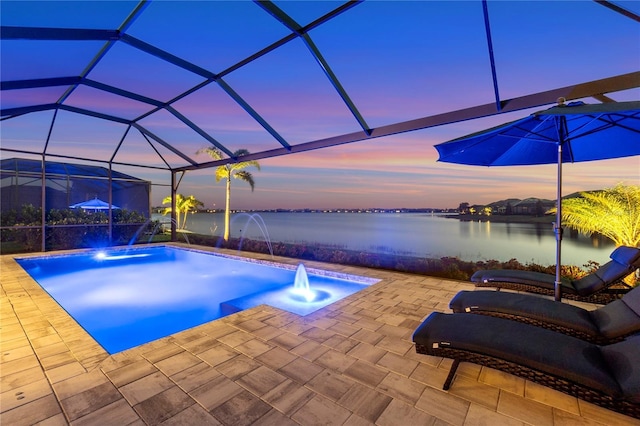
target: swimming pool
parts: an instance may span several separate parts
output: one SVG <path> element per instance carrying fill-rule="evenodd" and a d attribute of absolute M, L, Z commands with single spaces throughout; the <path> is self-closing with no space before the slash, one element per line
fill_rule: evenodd
<path fill-rule="evenodd" d="M 307 270 L 309 286 L 321 296 L 310 302 L 291 296 L 297 269 L 292 266 L 169 246 L 158 246 L 71 254 L 16 258 L 17 262 L 108 352 L 113 354 L 260 304 L 267 304 L 301 315 L 306 315 L 363 289 L 379 280 L 312 269 Z"/>

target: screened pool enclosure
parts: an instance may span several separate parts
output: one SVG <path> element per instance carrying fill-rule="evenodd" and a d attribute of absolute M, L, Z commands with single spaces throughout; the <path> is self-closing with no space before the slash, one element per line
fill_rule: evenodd
<path fill-rule="evenodd" d="M 46 215 L 51 211 L 96 197 L 114 206 L 148 216 L 150 194 L 168 193 L 174 200 L 186 175 L 236 161 L 262 160 L 362 141 L 381 140 L 390 156 L 403 148 L 396 135 L 416 131 L 425 136 L 425 152 L 432 152 L 435 129 L 497 115 L 496 123 L 557 103 L 558 99 L 608 102 L 640 99 L 640 3 L 629 1 L 613 2 L 391 1 L 2 1 L 0 17 L 2 201 L 12 208 L 29 203 L 40 220 L 28 230 L 41 232 L 39 249 L 46 250 Z M 204 147 L 214 147 L 224 155 L 220 161 L 195 154 Z M 16 164 L 28 165 L 28 177 L 13 175 Z M 99 179 L 82 175 L 93 166 L 102 173 Z M 50 172 L 49 167 L 68 167 L 77 171 Z M 597 31 L 604 24 L 616 31 Z M 480 122 L 476 130 L 487 128 L 487 121 Z M 242 149 L 251 153 L 239 157 L 235 153 Z M 110 229 L 114 215 L 106 215 Z"/>

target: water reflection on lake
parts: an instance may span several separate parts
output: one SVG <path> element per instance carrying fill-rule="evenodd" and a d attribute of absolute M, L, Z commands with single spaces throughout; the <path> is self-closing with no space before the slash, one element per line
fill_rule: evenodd
<path fill-rule="evenodd" d="M 470 261 L 495 259 L 503 262 L 513 258 L 523 262 L 533 262 L 545 265 L 555 264 L 555 238 L 551 224 L 541 224 L 464 221 L 423 213 L 258 213 L 266 226 L 271 242 L 304 243 L 329 245 L 339 248 L 437 258 L 451 256 Z M 601 263 L 607 262 L 614 245 L 608 240 L 591 238 L 565 229 L 562 247 L 562 264 L 582 265 L 591 260 Z M 224 230 L 223 213 L 200 213 L 187 216 L 187 228 L 196 233 L 220 236 Z M 263 240 L 263 232 L 249 213 L 232 215 L 231 236 Z M 154 215 L 154 218 L 167 219 L 160 215 Z"/>

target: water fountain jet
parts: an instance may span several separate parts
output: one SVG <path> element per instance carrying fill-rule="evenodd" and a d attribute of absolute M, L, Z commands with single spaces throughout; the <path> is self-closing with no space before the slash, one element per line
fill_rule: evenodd
<path fill-rule="evenodd" d="M 271 242 L 270 238 L 266 224 L 263 219 L 260 215 L 256 213 L 250 214 L 242 212 L 243 213 L 237 213 L 232 217 L 230 222 L 230 226 L 234 224 L 234 222 L 242 217 L 246 217 L 247 219 L 245 226 L 241 229 L 240 234 L 240 241 L 238 247 L 238 252 L 242 251 L 242 246 L 245 236 L 246 231 L 248 227 L 251 222 L 255 223 L 261 233 L 266 244 L 272 259 L 274 258 L 273 248 Z M 217 249 L 221 247 L 223 239 L 221 235 L 218 240 L 216 245 Z"/>
<path fill-rule="evenodd" d="M 152 222 L 156 222 L 152 230 L 148 234 L 147 244 L 152 243 L 153 238 L 158 232 L 163 233 L 164 231 L 164 226 L 167 224 L 177 223 L 176 219 L 172 219 L 168 222 L 161 222 L 150 218 L 141 226 L 140 226 L 134 235 L 130 240 L 127 247 L 132 247 L 138 239 L 142 233 L 148 230 L 149 226 Z M 177 233 L 183 236 L 187 244 L 191 245 L 187 235 L 188 231 L 182 230 L 177 230 Z"/>
<path fill-rule="evenodd" d="M 295 301 L 311 303 L 312 302 L 318 302 L 326 299 L 331 296 L 328 292 L 310 289 L 308 276 L 304 266 L 301 262 L 297 267 L 294 282 L 294 286 L 290 293 L 290 297 Z"/>
<path fill-rule="evenodd" d="M 310 290 L 308 276 L 304 266 L 301 262 L 297 267 L 294 282 L 294 286 L 292 291 L 294 295 L 304 298 L 307 302 L 311 302 L 314 298 L 315 294 Z"/>

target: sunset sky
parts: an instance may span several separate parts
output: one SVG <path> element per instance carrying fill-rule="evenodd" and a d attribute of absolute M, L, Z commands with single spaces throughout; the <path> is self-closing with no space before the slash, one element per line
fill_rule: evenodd
<path fill-rule="evenodd" d="M 488 103 L 495 101 L 480 1 L 372 1 L 360 3 L 309 34 L 368 125 L 372 128 Z M 257 185 L 253 194 L 245 182 L 232 181 L 232 209 L 420 207 L 455 208 L 462 202 L 481 204 L 507 198 L 556 198 L 556 165 L 487 168 L 439 163 L 433 145 L 528 115 L 548 106 L 323 149 L 261 160 L 261 170 L 252 170 Z M 640 70 L 640 24 L 592 1 L 488 1 L 500 97 L 507 99 Z M 297 39 L 225 75 L 224 80 L 290 145 L 358 131 L 358 124 L 303 42 Z M 217 74 L 291 32 L 252 1 L 157 1 L 149 3 L 126 33 Z M 118 42 L 86 76 L 95 81 L 165 102 L 201 82 L 203 78 Z M 172 104 L 183 115 L 232 151 L 242 148 L 255 152 L 279 148 L 280 144 L 215 83 Z M 105 42 L 99 41 L 69 42 L 2 40 L 1 81 L 78 76 Z M 1 1 L 2 25 L 110 29 L 117 29 L 137 3 L 125 1 L 63 2 Z M 124 125 L 66 111 L 58 112 L 46 153 L 109 160 L 127 130 Z M 640 157 L 564 165 L 564 193 L 608 187 L 621 183 L 640 184 Z M 40 153 L 51 127 L 53 111 L 42 111 L 1 121 L 2 148 Z M 139 123 L 199 163 L 209 160 L 195 152 L 209 143 L 165 110 L 142 119 Z M 86 86 L 78 86 L 66 104 L 92 110 L 98 101 L 102 112 L 132 119 L 149 110 L 149 105 Z M 159 145 L 148 142 L 134 129 L 125 136 L 114 160 L 134 164 L 185 166 L 185 161 Z M 215 183 L 213 168 L 185 174 L 178 192 L 195 196 L 209 208 L 224 208 L 224 183 Z M 57 102 L 66 87 L 2 91 L 2 109 Z M 302 26 L 342 4 L 334 1 L 284 1 L 275 3 Z M 152 205 L 157 206 L 167 194 L 170 172 L 116 165 L 114 169 L 153 182 Z M 640 100 L 640 88 L 608 95 L 617 101 Z M 640 1 L 623 1 L 614 3 L 640 15 Z M 39 156 L 2 150 L 2 158 Z"/>
<path fill-rule="evenodd" d="M 551 165 L 490 168 L 449 164 L 436 162 L 438 152 L 417 133 L 393 137 L 393 143 L 401 145 L 400 153 L 391 155 L 388 151 L 388 140 L 371 141 L 260 161 L 262 171 L 253 171 L 257 187 L 252 194 L 247 184 L 236 180 L 232 181 L 232 207 L 240 209 L 301 208 L 392 208 L 398 207 L 417 208 L 427 207 L 440 208 L 457 208 L 460 203 L 483 204 L 507 198 L 525 198 L 532 197 L 556 199 L 557 165 Z M 584 163 L 565 164 L 563 168 L 563 195 L 579 191 L 609 187 L 621 183 L 640 185 L 640 156 L 631 158 Z M 216 208 L 224 208 L 224 187 L 222 183 L 214 184 L 213 171 L 202 171 L 185 176 L 184 183 L 192 190 L 180 192 L 196 195 L 209 208 L 214 207 L 208 200 L 212 198 Z"/>

